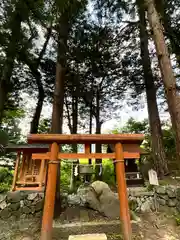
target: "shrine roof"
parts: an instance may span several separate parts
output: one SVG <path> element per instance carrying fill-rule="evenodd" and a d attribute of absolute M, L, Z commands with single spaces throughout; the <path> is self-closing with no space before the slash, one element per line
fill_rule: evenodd
<path fill-rule="evenodd" d="M 49 145 L 47 144 L 19 144 L 21 145 L 17 144 L 9 144 L 3 148 L 8 151 L 30 151 L 34 152 L 35 151 L 39 151 L 39 150 L 43 152 L 44 152 L 48 151 L 49 147 Z"/>

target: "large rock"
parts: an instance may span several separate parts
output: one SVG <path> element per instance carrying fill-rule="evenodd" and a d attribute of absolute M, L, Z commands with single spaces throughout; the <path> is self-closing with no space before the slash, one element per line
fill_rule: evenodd
<path fill-rule="evenodd" d="M 87 206 L 95 210 L 100 212 L 104 215 L 110 218 L 114 219 L 118 217 L 119 217 L 119 203 L 118 194 L 113 193 L 109 187 L 108 184 L 105 183 L 100 181 L 96 181 L 91 184 L 92 185 L 87 185 L 79 188 L 77 192 L 81 199 L 81 203 L 85 206 Z"/>
<path fill-rule="evenodd" d="M 81 206 L 85 206 L 101 212 L 101 208 L 97 193 L 96 192 L 94 188 L 90 185 L 89 184 L 85 184 L 85 185 L 80 186 L 77 191 L 77 194 L 80 198 L 81 202 Z"/>
<path fill-rule="evenodd" d="M 110 188 L 107 183 L 100 181 L 96 181 L 91 184 L 91 185 L 95 191 L 98 196 L 102 195 L 104 193 L 112 192 Z"/>
<path fill-rule="evenodd" d="M 101 208 L 101 212 L 105 214 L 104 215 L 108 217 L 113 219 L 119 217 L 120 209 L 120 205 L 119 200 L 117 196 L 117 195 L 110 191 L 104 191 L 99 197 L 100 204 Z"/>
<path fill-rule="evenodd" d="M 112 219 L 116 219 L 119 218 L 120 210 L 120 205 L 119 201 L 118 194 L 113 192 L 106 183 L 100 181 L 96 181 L 91 184 L 85 184 L 79 187 L 77 191 L 77 195 L 73 194 L 68 196 L 68 205 L 78 205 L 91 208 L 92 209 L 98 211 L 103 215 Z M 139 220 L 135 214 L 131 211 L 130 212 L 131 218 L 137 221 Z M 134 207 L 134 202 L 131 204 L 133 205 L 132 209 L 136 208 L 136 207 L 138 203 L 136 202 Z M 132 199 L 130 200 L 135 200 L 135 198 L 131 197 Z"/>

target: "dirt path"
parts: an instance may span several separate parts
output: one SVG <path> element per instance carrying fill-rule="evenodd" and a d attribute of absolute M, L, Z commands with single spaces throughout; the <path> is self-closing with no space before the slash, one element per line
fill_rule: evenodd
<path fill-rule="evenodd" d="M 176 240 L 180 239 L 180 227 L 177 226 L 175 220 L 173 216 L 168 216 L 167 214 L 163 213 L 152 213 L 150 214 L 146 214 L 141 216 L 141 222 L 139 225 L 139 233 L 142 238 L 142 239 L 151 240 L 156 240 L 154 239 L 161 240 Z"/>
<path fill-rule="evenodd" d="M 60 218 L 55 221 L 54 224 L 53 240 L 67 240 L 69 235 L 75 234 L 98 233 L 106 233 L 108 237 L 108 240 L 118 240 L 123 239 L 121 233 L 119 220 L 113 220 L 113 221 L 102 216 L 97 212 L 81 208 L 69 208 L 62 214 Z M 133 240 L 180 240 L 180 227 L 177 226 L 174 217 L 165 215 L 164 213 L 152 213 L 150 214 L 146 214 L 140 215 L 141 221 L 137 224 L 133 224 Z M 0 239 L 3 240 L 26 240 L 35 240 L 39 239 L 40 229 L 40 223 L 39 219 L 25 219 L 27 220 L 16 221 L 12 220 L 7 222 L 0 221 Z"/>

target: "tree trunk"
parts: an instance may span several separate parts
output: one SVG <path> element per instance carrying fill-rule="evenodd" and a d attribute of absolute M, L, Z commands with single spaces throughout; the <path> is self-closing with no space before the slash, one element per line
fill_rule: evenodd
<path fill-rule="evenodd" d="M 167 101 L 172 124 L 173 132 L 175 137 L 176 143 L 176 150 L 178 162 L 180 159 L 180 107 L 179 100 L 177 95 L 176 86 L 176 80 L 174 76 L 172 67 L 169 55 L 167 46 L 166 45 L 163 33 L 162 26 L 160 22 L 158 14 L 155 7 L 154 2 L 153 0 L 145 0 L 146 6 L 147 6 L 147 10 L 149 22 L 153 32 L 154 42 L 156 47 L 156 51 L 160 67 L 162 78 L 164 84 Z"/>
<path fill-rule="evenodd" d="M 36 80 L 36 82 L 38 89 L 38 100 L 33 118 L 31 124 L 30 133 L 37 133 L 38 131 L 39 122 L 42 110 L 44 100 L 45 96 L 43 84 L 41 79 L 41 75 L 38 69 L 42 59 L 45 53 L 51 36 L 52 30 L 52 25 L 49 29 L 48 27 L 46 39 L 41 50 L 38 58 L 34 61 L 30 61 L 28 58 L 28 55 L 26 58 L 26 62 L 30 69 L 33 75 Z"/>
<path fill-rule="evenodd" d="M 72 119 L 73 127 L 72 132 L 73 134 L 77 134 L 78 119 L 78 96 L 73 96 L 72 101 L 73 101 L 72 108 L 73 112 L 72 110 Z"/>
<path fill-rule="evenodd" d="M 38 130 L 39 122 L 42 110 L 45 94 L 44 95 L 44 90 L 41 80 L 41 76 L 39 72 L 37 71 L 36 77 L 35 75 L 34 77 L 36 78 L 36 82 L 38 87 L 38 100 L 35 111 L 31 124 L 30 133 L 34 133 L 34 134 L 38 132 Z"/>
<path fill-rule="evenodd" d="M 89 114 L 90 112 L 89 125 L 89 134 L 92 134 L 92 120 L 93 116 L 92 111 L 92 102 L 91 100 L 89 111 L 90 111 Z M 91 182 L 91 175 L 89 174 L 88 173 L 85 177 L 85 179 L 87 182 Z M 90 157 L 88 160 L 88 164 L 91 165 L 92 164 L 92 160 Z M 90 154 L 91 152 L 91 147 L 92 147 L 90 144 Z"/>
<path fill-rule="evenodd" d="M 92 122 L 93 118 L 92 107 L 92 102 L 91 100 L 90 107 L 90 113 L 89 126 L 89 134 L 92 134 Z M 88 162 L 90 164 L 92 164 L 92 159 L 89 159 Z M 90 147 L 90 153 L 91 151 L 91 145 Z"/>
<path fill-rule="evenodd" d="M 0 127 L 1 125 L 3 120 L 4 114 L 5 103 L 6 103 L 8 92 L 8 86 L 7 88 L 6 83 L 5 81 L 1 81 L 0 84 Z"/>
<path fill-rule="evenodd" d="M 66 62 L 67 41 L 69 30 L 68 20 L 66 19 L 66 15 L 65 13 L 61 15 L 59 23 L 59 27 L 58 46 L 58 52 L 56 70 L 55 88 L 54 92 L 53 103 L 52 122 L 51 131 L 53 133 L 59 134 L 62 134 L 63 118 L 64 93 L 65 82 Z M 59 215 L 61 210 L 60 195 L 60 164 L 59 162 L 57 177 L 56 192 L 55 213 L 55 217 Z"/>
<path fill-rule="evenodd" d="M 8 93 L 11 92 L 13 86 L 10 80 L 11 80 L 11 78 L 14 66 L 15 58 L 18 51 L 18 46 L 20 37 L 21 27 L 21 21 L 22 21 L 20 13 L 20 10 L 17 5 L 15 11 L 16 11 L 16 15 L 15 13 L 14 17 L 12 20 L 13 23 L 11 31 L 11 36 L 9 40 L 9 42 L 6 53 L 6 59 L 2 69 L 2 72 L 0 80 L 0 124 L 2 121 L 3 116 L 6 100 L 7 102 L 8 97 Z"/>
<path fill-rule="evenodd" d="M 62 134 L 63 117 L 63 113 L 64 89 L 65 71 L 65 67 L 60 63 L 62 62 L 57 61 L 56 70 L 55 91 L 54 89 L 54 93 L 53 104 L 52 123 L 51 132 L 53 133 L 57 133 Z M 59 53 L 58 54 L 59 56 Z"/>
<path fill-rule="evenodd" d="M 144 79 L 146 91 L 147 104 L 148 108 L 149 121 L 151 133 L 151 137 L 152 149 L 154 164 L 159 176 L 161 177 L 168 173 L 167 160 L 163 144 L 163 139 L 160 120 L 159 115 L 157 103 L 156 92 L 156 88 L 151 67 L 151 63 L 149 54 L 148 45 L 148 35 L 146 27 L 145 10 L 141 0 L 137 0 L 138 9 L 140 22 L 139 25 L 140 34 L 141 56 L 144 75 Z"/>
<path fill-rule="evenodd" d="M 77 89 L 77 85 L 76 87 L 75 94 L 72 94 L 75 96 L 72 96 L 72 134 L 77 134 L 78 118 L 78 100 Z M 76 159 L 76 163 L 72 164 L 72 168 L 71 179 L 70 190 L 73 191 L 74 189 L 74 185 L 75 181 L 78 179 L 78 175 L 75 179 L 74 173 L 75 169 L 75 165 L 78 164 L 79 164 L 79 159 Z M 73 152 L 76 153 L 77 153 L 77 144 L 73 144 L 72 147 Z"/>
<path fill-rule="evenodd" d="M 100 112 L 100 95 L 98 90 L 97 89 L 96 98 L 96 134 L 101 134 L 101 129 Z M 96 164 L 97 164 L 95 168 L 95 176 L 96 180 L 102 180 L 102 159 L 96 159 Z M 101 144 L 96 144 L 96 151 L 97 153 L 101 153 Z"/>
<path fill-rule="evenodd" d="M 171 16 L 167 13 L 166 8 L 167 8 L 166 4 L 164 0 L 156 0 L 155 2 L 156 8 L 158 12 L 161 16 L 162 23 L 165 31 L 166 36 L 169 38 L 171 45 L 172 51 L 176 56 L 177 62 L 180 68 L 180 49 L 179 36 L 175 30 L 173 29 L 171 21 Z"/>

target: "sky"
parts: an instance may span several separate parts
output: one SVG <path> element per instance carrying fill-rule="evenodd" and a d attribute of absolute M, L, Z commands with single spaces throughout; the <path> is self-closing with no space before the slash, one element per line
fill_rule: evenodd
<path fill-rule="evenodd" d="M 131 106 L 129 106 L 126 99 L 123 100 L 121 108 L 118 111 L 118 118 L 109 120 L 102 125 L 102 133 L 108 133 L 112 130 L 116 128 L 116 126 L 120 127 L 124 126 L 128 119 L 132 117 L 138 121 L 140 121 L 146 118 L 148 118 L 147 107 L 145 103 L 145 95 L 143 100 L 143 98 L 140 100 L 144 103 L 144 107 L 138 110 L 134 110 Z M 25 94 L 23 96 L 23 100 L 22 104 L 25 106 L 24 108 L 26 112 L 27 113 L 25 117 L 20 123 L 20 128 L 22 129 L 22 133 L 25 137 L 29 132 L 30 126 L 30 122 L 32 118 L 32 115 L 34 111 L 36 104 L 36 100 Z M 40 118 L 51 118 L 52 112 L 52 106 L 49 104 L 47 104 L 43 106 L 42 117 Z M 160 111 L 160 115 L 161 119 L 165 120 L 169 118 L 168 114 Z M 64 127 L 63 125 L 64 133 L 69 133 L 69 130 L 67 125 L 65 121 Z M 94 131 L 92 132 L 95 132 L 95 128 Z M 88 130 L 88 125 L 87 128 Z"/>
<path fill-rule="evenodd" d="M 147 115 L 147 111 L 146 107 L 137 111 L 133 111 L 131 107 L 128 107 L 126 103 L 124 102 L 122 109 L 120 112 L 119 117 L 119 119 L 112 119 L 106 122 L 102 125 L 102 132 L 108 132 L 112 130 L 117 126 L 119 127 L 123 126 L 130 117 L 132 117 L 136 119 L 137 120 L 143 120 L 143 119 L 148 117 Z M 29 99 L 29 97 L 26 101 L 27 105 L 25 110 L 26 110 L 27 113 L 25 118 L 20 122 L 20 128 L 22 129 L 22 133 L 23 135 L 27 135 L 29 133 L 31 117 L 32 117 L 31 113 L 33 113 L 32 109 L 34 109 L 36 102 L 34 99 Z M 43 107 L 42 116 L 42 118 L 50 118 L 52 113 L 52 110 L 50 105 L 47 105 Z M 63 128 L 65 133 L 67 133 L 70 131 L 69 130 L 66 123 Z M 88 130 L 88 125 L 87 128 Z"/>

